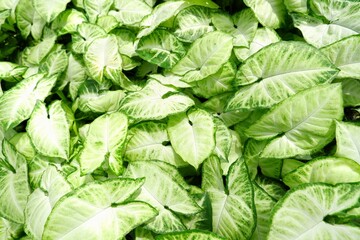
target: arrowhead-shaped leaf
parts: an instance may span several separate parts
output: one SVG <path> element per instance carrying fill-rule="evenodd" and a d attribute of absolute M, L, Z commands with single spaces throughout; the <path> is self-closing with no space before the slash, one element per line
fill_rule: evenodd
<path fill-rule="evenodd" d="M 174 88 L 162 85 L 155 80 L 149 80 L 145 87 L 139 91 L 130 93 L 122 100 L 120 110 L 128 115 L 128 116 L 137 120 L 157 120 L 162 119 L 168 116 L 185 111 L 194 104 L 193 100 L 186 95 L 179 92 Z"/>
<path fill-rule="evenodd" d="M 271 225 L 268 239 L 288 240 L 289 239 L 327 239 L 331 240 L 340 239 L 350 239 L 354 236 L 360 236 L 360 228 L 351 225 L 341 224 L 335 224 L 326 222 L 326 217 L 330 215 L 335 214 L 355 206 L 358 204 L 360 196 L 360 189 L 359 184 L 339 184 L 335 186 L 317 183 L 319 184 L 304 184 L 288 192 L 275 206 L 272 213 Z"/>
<path fill-rule="evenodd" d="M 267 145 L 260 156 L 263 158 L 283 158 L 310 154 L 326 145 L 333 138 L 335 131 L 334 120 L 341 120 L 343 116 L 343 110 L 341 89 L 341 85 L 337 84 L 331 84 L 314 87 L 303 91 L 287 99 L 275 106 L 267 112 L 258 120 L 245 131 L 247 135 L 258 140 L 272 139 Z"/>
<path fill-rule="evenodd" d="M 319 51 L 313 47 L 307 44 L 298 42 L 288 42 L 282 41 L 263 48 L 245 61 L 238 70 L 235 82 L 240 85 L 249 85 L 240 88 L 234 96 L 228 103 L 227 110 L 243 109 L 266 108 L 270 107 L 275 104 L 302 90 L 321 84 L 329 82 L 334 78 L 338 71 L 332 63 Z"/>
<path fill-rule="evenodd" d="M 224 33 L 219 32 L 215 32 L 209 33 L 198 39 L 192 44 L 184 58 L 183 58 L 173 67 L 172 72 L 178 75 L 182 75 L 183 76 L 182 80 L 189 83 L 201 80 L 208 76 L 217 72 L 229 58 L 231 54 L 233 46 L 232 45 L 232 37 Z"/>
<path fill-rule="evenodd" d="M 112 171 L 119 175 L 123 171 L 122 162 L 122 152 L 126 138 L 128 123 L 128 119 L 124 114 L 117 112 L 103 115 L 94 120 L 90 125 L 86 137 L 83 150 L 82 148 L 79 159 L 82 174 L 90 173 L 99 167 L 106 161 L 109 165 Z"/>
<path fill-rule="evenodd" d="M 24 210 L 26 205 L 27 199 L 30 194 L 30 188 L 28 182 L 28 174 L 27 165 L 25 157 L 18 153 L 14 147 L 6 140 L 3 140 L 2 145 L 2 151 L 5 159 L 0 159 L 0 203 L 1 201 L 0 210 L 0 217 L 3 217 L 17 223 L 24 224 Z"/>
<path fill-rule="evenodd" d="M 8 129 L 13 127 L 17 125 L 23 121 L 29 118 L 35 106 L 37 100 L 43 101 L 48 95 L 52 87 L 54 86 L 56 79 L 55 77 L 44 78 L 44 74 L 37 74 L 23 80 L 11 89 L 5 92 L 0 98 L 0 124 L 4 129 Z"/>
<path fill-rule="evenodd" d="M 145 181 L 142 179 L 126 179 L 113 179 L 100 182 L 94 182 L 86 184 L 61 198 L 56 204 L 49 217 L 46 223 L 44 232 L 42 237 L 45 239 L 71 239 L 78 238 L 101 239 L 121 239 L 129 232 L 136 227 L 156 216 L 156 210 L 147 203 L 135 201 L 127 201 L 141 186 Z"/>
<path fill-rule="evenodd" d="M 183 113 L 176 115 L 170 117 L 168 123 L 168 131 L 171 143 L 175 151 L 181 156 L 183 160 L 187 162 L 196 168 L 211 154 L 215 146 L 215 125 L 212 116 L 206 111 L 199 109 L 190 109 L 187 113 Z"/>
<path fill-rule="evenodd" d="M 27 131 L 32 142 L 36 150 L 40 153 L 46 156 L 53 157 L 57 157 L 62 158 L 67 160 L 69 158 L 70 144 L 70 138 L 69 125 L 65 110 L 61 107 L 61 101 L 56 101 L 51 104 L 48 109 L 46 107 L 44 103 L 38 101 L 35 106 L 27 125 Z"/>

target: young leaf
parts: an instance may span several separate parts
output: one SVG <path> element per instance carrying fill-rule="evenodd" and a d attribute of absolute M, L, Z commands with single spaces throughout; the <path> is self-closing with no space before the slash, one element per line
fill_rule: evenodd
<path fill-rule="evenodd" d="M 81 174 L 87 174 L 92 172 L 96 169 L 105 161 L 108 163 L 111 170 L 118 175 L 123 171 L 122 162 L 122 152 L 126 138 L 128 123 L 127 117 L 124 114 L 117 112 L 103 115 L 94 120 L 90 125 L 84 145 L 79 157 L 79 161 L 81 166 Z"/>
<path fill-rule="evenodd" d="M 14 127 L 23 121 L 29 118 L 36 104 L 37 100 L 43 101 L 48 95 L 51 89 L 54 85 L 57 77 L 50 77 L 44 78 L 44 74 L 36 74 L 19 82 L 16 86 L 5 92 L 0 98 L 0 127 L 7 129 Z"/>
<path fill-rule="evenodd" d="M 205 161 L 203 168 L 203 181 L 202 188 L 209 193 L 212 209 L 212 231 L 231 240 L 240 239 L 249 239 L 253 233 L 256 223 L 256 217 L 254 203 L 254 197 L 253 188 L 248 174 L 246 165 L 243 161 L 239 160 L 232 164 L 229 170 L 227 177 L 226 187 L 224 189 L 222 178 L 220 171 L 220 162 L 218 158 L 213 157 Z M 214 171 L 216 174 L 214 177 Z"/>
<path fill-rule="evenodd" d="M 20 0 L 17 5 L 16 8 L 15 12 L 16 18 L 16 22 L 17 26 L 21 32 L 21 35 L 25 38 L 26 38 L 31 34 L 36 40 L 40 40 L 46 22 L 39 14 L 35 9 L 33 5 L 33 1 L 25 0 Z M 5 2 L 9 2 L 7 1 L 2 1 Z"/>
<path fill-rule="evenodd" d="M 236 66 L 233 61 L 229 61 L 224 64 L 216 73 L 209 76 L 200 81 L 196 81 L 193 85 L 194 85 L 192 89 L 196 95 L 208 98 L 217 95 L 235 90 L 233 83 L 235 78 L 236 70 Z"/>
<path fill-rule="evenodd" d="M 39 67 L 39 72 L 43 72 L 46 73 L 46 76 L 50 76 L 60 74 L 64 72 L 67 67 L 68 63 L 68 57 L 65 50 L 61 50 L 59 51 L 55 51 L 50 53 L 44 62 L 41 63 Z"/>
<path fill-rule="evenodd" d="M 67 118 L 66 113 L 62 107 L 60 101 L 53 102 L 49 107 L 48 111 L 44 103 L 38 101 L 35 106 L 27 125 L 27 132 L 36 150 L 40 153 L 46 156 L 53 157 L 57 157 L 62 158 L 67 160 L 69 158 L 70 144 L 70 139 L 69 124 Z"/>
<path fill-rule="evenodd" d="M 202 162 L 211 154 L 215 146 L 215 127 L 213 119 L 211 115 L 205 111 L 200 109 L 190 109 L 187 113 L 183 113 L 176 115 L 170 117 L 168 123 L 168 131 L 171 143 L 175 151 L 181 156 L 183 160 L 189 163 L 197 169 Z"/>
<path fill-rule="evenodd" d="M 330 157 L 326 157 L 315 159 L 310 161 L 304 165 L 287 174 L 283 178 L 283 182 L 288 186 L 292 188 L 305 183 L 315 183 L 319 182 L 332 184 L 343 183 L 360 182 L 360 165 L 349 159 L 344 158 Z"/>
<path fill-rule="evenodd" d="M 156 216 L 157 211 L 147 203 L 136 201 L 132 201 L 130 197 L 139 189 L 144 182 L 144 179 L 113 179 L 100 182 L 95 182 L 86 184 L 61 198 L 56 204 L 49 217 L 46 222 L 44 232 L 42 237 L 45 239 L 64 239 L 85 238 L 108 239 L 121 239 L 129 232 L 136 227 Z M 72 214 L 67 214 L 72 211 Z"/>
<path fill-rule="evenodd" d="M 147 160 L 151 160 L 155 159 L 169 163 L 177 167 L 185 166 L 188 164 L 182 160 L 180 156 L 176 154 L 170 143 L 167 131 L 167 125 L 163 123 L 147 122 L 139 124 L 129 130 L 128 136 L 130 136 L 126 146 L 125 154 L 125 158 L 129 161 Z"/>
<path fill-rule="evenodd" d="M 307 44 L 298 42 L 282 42 L 273 44 L 262 49 L 246 60 L 240 67 L 237 73 L 235 84 L 242 85 L 248 85 L 240 89 L 228 103 L 227 110 L 263 108 L 267 108 L 293 95 L 302 90 L 321 84 L 329 82 L 334 78 L 338 71 L 332 63 L 319 51 Z"/>
<path fill-rule="evenodd" d="M 0 210 L 0 217 L 3 217 L 15 223 L 24 224 L 24 211 L 26 204 L 28 195 L 30 195 L 30 188 L 28 182 L 28 176 L 26 160 L 22 155 L 18 153 L 14 147 L 6 140 L 3 140 L 2 145 L 2 152 L 5 158 L 0 160 L 0 203 L 1 201 Z"/>
<path fill-rule="evenodd" d="M 60 13 L 66 9 L 66 5 L 72 0 L 54 0 L 50 1 L 44 0 L 32 0 L 34 7 L 41 17 L 48 22 L 48 23 L 53 21 Z"/>
<path fill-rule="evenodd" d="M 323 238 L 331 240 L 339 239 L 352 239 L 352 236 L 360 236 L 360 229 L 354 226 L 343 224 L 334 224 L 326 222 L 326 217 L 350 208 L 354 206 L 358 203 L 360 196 L 360 191 L 359 184 L 339 184 L 335 186 L 317 183 L 319 184 L 306 184 L 289 191 L 276 205 L 272 214 L 270 231 L 267 239 L 277 239 L 281 240 L 294 239 L 316 239 Z"/>
<path fill-rule="evenodd" d="M 104 81 L 104 77 L 107 76 L 115 75 L 117 71 L 121 71 L 122 60 L 120 55 L 118 51 L 118 45 L 117 40 L 115 36 L 110 35 L 110 36 L 95 39 L 88 47 L 84 55 L 84 61 L 86 65 L 90 75 L 92 78 L 100 83 Z"/>
<path fill-rule="evenodd" d="M 85 10 L 88 16 L 91 23 L 95 23 L 96 19 L 101 16 L 107 15 L 114 1 L 115 0 L 84 0 L 84 4 Z"/>
<path fill-rule="evenodd" d="M 141 29 L 138 34 L 136 38 L 142 38 L 142 37 L 150 34 L 151 33 L 162 23 L 174 16 L 176 16 L 176 13 L 185 5 L 185 1 L 167 1 L 157 5 L 153 10 L 151 14 L 148 15 L 143 18 L 140 24 Z"/>
<path fill-rule="evenodd" d="M 57 170 L 55 166 L 50 165 L 44 172 L 41 179 L 40 188 L 35 189 L 29 197 L 25 210 L 25 231 L 35 238 L 40 240 L 43 233 L 45 223 L 50 213 L 52 208 L 59 199 L 64 195 L 72 190 L 70 184 L 66 181 L 64 176 Z"/>
<path fill-rule="evenodd" d="M 145 183 L 136 199 L 149 203 L 156 208 L 159 212 L 158 216 L 147 224 L 146 228 L 157 233 L 165 233 L 184 230 L 186 229 L 177 214 L 192 215 L 200 211 L 201 209 L 191 197 L 189 193 L 186 191 L 173 174 L 167 170 L 165 170 L 162 166 L 157 164 L 157 161 L 136 161 L 130 163 L 124 176 L 139 178 L 137 177 L 145 177 Z M 168 167 L 175 168 L 173 167 L 168 165 Z"/>
<path fill-rule="evenodd" d="M 113 10 L 109 12 L 109 14 L 115 17 L 121 25 L 129 25 L 129 26 L 137 24 L 146 16 L 151 13 L 152 9 L 152 8 L 143 1 L 141 0 L 134 0 L 130 1 L 126 0 L 114 0 L 114 6 L 117 11 Z"/>
<path fill-rule="evenodd" d="M 266 113 L 257 121 L 247 129 L 246 134 L 250 137 L 254 138 L 258 140 L 273 139 L 267 144 L 260 157 L 267 158 L 283 158 L 309 154 L 321 148 L 331 141 L 335 132 L 334 125 L 334 120 L 341 120 L 343 116 L 343 111 L 341 89 L 340 84 L 332 84 L 314 87 L 303 91 L 285 100 Z"/>
<path fill-rule="evenodd" d="M 164 86 L 155 80 L 151 80 L 147 82 L 144 88 L 139 91 L 130 93 L 122 100 L 120 110 L 127 114 L 130 117 L 135 119 L 139 121 L 144 120 L 157 120 L 162 119 L 170 115 L 186 111 L 190 107 L 194 104 L 193 100 L 187 96 L 179 92 L 175 88 Z"/>
<path fill-rule="evenodd" d="M 233 47 L 232 44 L 232 38 L 228 35 L 224 33 L 218 32 L 213 32 L 205 35 L 201 38 L 197 39 L 191 46 L 184 58 L 183 58 L 173 67 L 172 72 L 178 75 L 183 75 L 182 80 L 189 83 L 201 80 L 210 75 L 216 73 L 229 58 Z"/>
<path fill-rule="evenodd" d="M 149 62 L 157 65 L 164 68 L 172 68 L 180 59 L 186 52 L 181 42 L 174 36 L 169 32 L 165 30 L 156 30 L 149 35 L 145 36 L 140 39 L 138 43 L 136 52 L 138 53 L 140 57 Z"/>
<path fill-rule="evenodd" d="M 250 9 L 245 9 L 235 14 L 231 17 L 225 14 L 221 13 L 216 13 L 212 14 L 212 19 L 213 23 L 217 30 L 219 30 L 231 35 L 234 37 L 233 42 L 234 47 L 241 47 L 239 46 L 248 47 L 254 36 L 258 26 L 258 22 L 252 10 Z"/>
<path fill-rule="evenodd" d="M 77 32 L 78 30 L 78 34 L 73 34 L 72 37 L 73 40 L 71 46 L 72 50 L 76 53 L 81 54 L 85 53 L 85 52 L 88 47 L 93 41 L 94 40 L 98 38 L 104 38 L 108 36 L 104 29 L 103 29 L 97 25 L 85 22 L 78 25 Z M 107 49 L 106 46 L 101 46 L 100 50 L 104 48 Z M 113 52 L 112 54 L 117 54 Z M 113 39 L 110 40 L 113 42 Z"/>
<path fill-rule="evenodd" d="M 254 37 L 249 46 L 249 48 L 238 47 L 234 47 L 234 52 L 239 61 L 244 61 L 252 55 L 259 51 L 261 49 L 273 43 L 279 42 L 281 39 L 278 35 L 273 29 L 267 28 L 258 28 L 255 33 Z"/>
<path fill-rule="evenodd" d="M 194 41 L 206 33 L 214 31 L 216 29 L 210 25 L 211 21 L 211 10 L 208 8 L 200 6 L 191 6 L 184 9 L 176 16 L 174 24 L 175 28 L 176 29 L 174 33 L 181 41 L 188 42 L 192 42 Z"/>

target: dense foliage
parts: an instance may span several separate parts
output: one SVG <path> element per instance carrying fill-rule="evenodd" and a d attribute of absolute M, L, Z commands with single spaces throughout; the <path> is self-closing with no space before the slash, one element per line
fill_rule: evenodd
<path fill-rule="evenodd" d="M 0 239 L 94 239 L 179 240 L 183 239 L 278 240 L 304 239 L 345 240 L 360 239 L 360 127 L 358 123 L 360 96 L 360 0 L 252 0 L 236 1 L 178 0 L 1 0 L 0 8 Z"/>

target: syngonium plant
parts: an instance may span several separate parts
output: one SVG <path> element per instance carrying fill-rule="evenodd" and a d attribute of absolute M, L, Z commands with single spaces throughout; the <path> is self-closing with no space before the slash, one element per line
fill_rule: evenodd
<path fill-rule="evenodd" d="M 351 240 L 360 238 L 360 127 L 358 123 L 360 99 L 360 2 L 356 0 L 262 0 L 226 1 L 194 0 L 7 0 L 0 3 L 0 239 L 93 239 L 180 240 L 184 239 L 277 240 L 306 239 Z"/>

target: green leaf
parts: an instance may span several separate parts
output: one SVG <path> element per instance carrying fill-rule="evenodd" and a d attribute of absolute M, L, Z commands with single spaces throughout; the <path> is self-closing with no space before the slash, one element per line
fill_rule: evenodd
<path fill-rule="evenodd" d="M 324 146 L 331 141 L 334 135 L 334 120 L 341 120 L 343 116 L 343 111 L 341 89 L 340 84 L 331 84 L 314 87 L 303 91 L 287 99 L 275 106 L 266 113 L 257 121 L 247 129 L 246 134 L 250 137 L 254 138 L 258 140 L 273 139 L 267 144 L 260 157 L 267 158 L 283 158 L 311 154 Z"/>
<path fill-rule="evenodd" d="M 211 21 L 211 11 L 209 8 L 201 6 L 191 6 L 184 9 L 176 16 L 174 24 L 175 30 L 174 34 L 182 41 L 187 42 L 192 42 L 199 38 L 203 35 L 210 32 L 214 31 L 216 29 L 210 25 Z"/>
<path fill-rule="evenodd" d="M 50 76 L 60 74 L 66 70 L 68 63 L 68 57 L 65 50 L 61 50 L 59 51 L 51 52 L 48 56 L 45 61 L 41 63 L 39 68 L 39 72 L 43 72 L 47 75 L 45 76 Z"/>
<path fill-rule="evenodd" d="M 182 80 L 189 83 L 201 80 L 210 75 L 216 73 L 229 58 L 233 47 L 232 44 L 232 38 L 228 35 L 224 33 L 218 32 L 213 32 L 205 35 L 201 38 L 198 39 L 192 44 L 184 58 L 183 58 L 173 67 L 172 72 L 176 74 L 184 76 Z"/>
<path fill-rule="evenodd" d="M 21 66 L 17 64 L 10 62 L 1 61 L 0 64 L 0 78 L 5 80 L 8 81 L 16 81 L 21 79 L 21 75 L 23 75 L 26 71 L 28 68 L 24 66 Z"/>
<path fill-rule="evenodd" d="M 359 48 L 360 42 L 360 35 L 355 35 L 357 36 L 353 36 L 346 38 L 344 38 L 339 41 L 332 44 L 321 49 L 322 53 L 328 57 L 340 71 L 336 78 L 360 78 L 360 46 Z"/>
<path fill-rule="evenodd" d="M 43 232 L 45 223 L 53 207 L 58 200 L 64 195 L 72 190 L 70 184 L 66 181 L 64 176 L 57 170 L 55 166 L 50 165 L 43 173 L 40 185 L 41 189 L 38 188 L 29 196 L 25 210 L 25 231 L 36 239 L 41 239 Z"/>
<path fill-rule="evenodd" d="M 42 19 L 38 12 L 35 9 L 33 5 L 33 1 L 25 0 L 20 0 L 16 7 L 15 13 L 16 17 L 16 22 L 17 26 L 21 32 L 21 35 L 25 38 L 27 37 L 31 34 L 36 40 L 40 40 L 46 21 Z M 4 1 L 7 2 L 9 1 Z"/>
<path fill-rule="evenodd" d="M 56 19 L 52 22 L 51 27 L 51 29 L 55 31 L 58 35 L 62 35 L 70 33 L 75 33 L 77 30 L 78 25 L 82 23 L 87 21 L 85 14 L 81 12 L 74 9 L 69 9 L 59 14 Z"/>
<path fill-rule="evenodd" d="M 8 141 L 16 148 L 17 151 L 23 155 L 27 160 L 29 162 L 33 159 L 36 154 L 36 151 L 34 147 L 31 142 L 31 140 L 27 132 L 21 132 L 16 134 Z"/>
<path fill-rule="evenodd" d="M 273 44 L 262 49 L 250 57 L 240 67 L 237 73 L 235 82 L 239 85 L 247 85 L 239 89 L 228 103 L 227 110 L 243 109 L 266 108 L 270 107 L 277 103 L 302 90 L 307 89 L 320 84 L 328 83 L 334 78 L 338 71 L 332 63 L 319 51 L 305 43 L 295 42 L 283 42 Z"/>
<path fill-rule="evenodd" d="M 151 160 L 155 159 L 169 163 L 177 167 L 185 166 L 188 164 L 182 160 L 180 156 L 176 154 L 172 146 L 171 146 L 167 131 L 167 125 L 163 123 L 147 122 L 139 124 L 130 129 L 128 133 L 129 139 L 126 145 L 125 158 L 129 161 L 147 160 Z"/>
<path fill-rule="evenodd" d="M 254 12 L 259 21 L 263 26 L 276 29 L 284 26 L 286 22 L 286 9 L 283 1 L 281 0 L 245 0 L 244 3 L 251 8 Z"/>
<path fill-rule="evenodd" d="M 249 57 L 257 52 L 261 49 L 273 43 L 279 42 L 281 39 L 278 35 L 273 29 L 268 28 L 264 27 L 266 28 L 258 28 L 255 33 L 254 37 L 249 46 L 249 48 L 239 47 L 234 47 L 234 52 L 239 61 L 244 61 Z"/>
<path fill-rule="evenodd" d="M 276 203 L 276 200 L 271 197 L 267 192 L 255 183 L 254 185 L 253 183 L 254 189 L 254 198 L 256 210 L 256 222 L 257 224 L 254 232 L 251 238 L 251 240 L 257 240 L 266 239 L 268 233 L 270 228 L 270 221 L 271 211 Z"/>
<path fill-rule="evenodd" d="M 29 47 L 23 52 L 25 53 L 23 57 L 24 58 L 25 56 L 26 63 L 33 65 L 39 65 L 45 58 L 50 52 L 53 48 L 55 44 L 55 40 L 57 40 L 53 37 L 50 37 L 43 40 L 34 46 L 33 47 Z"/>
<path fill-rule="evenodd" d="M 287 190 L 286 186 L 281 181 L 270 178 L 264 177 L 260 175 L 258 175 L 255 179 L 255 183 L 260 187 L 270 196 L 277 201 L 281 199 L 285 194 Z"/>
<path fill-rule="evenodd" d="M 113 30 L 117 28 L 118 27 L 118 23 L 115 17 L 114 17 L 110 15 L 107 15 L 99 17 L 96 23 L 108 33 Z"/>
<path fill-rule="evenodd" d="M 186 52 L 181 42 L 173 35 L 169 32 L 165 30 L 157 30 L 148 35 L 143 37 L 139 40 L 136 51 L 140 57 L 149 62 L 157 65 L 164 68 L 172 68 L 181 58 Z"/>
<path fill-rule="evenodd" d="M 151 33 L 162 23 L 174 16 L 175 16 L 178 11 L 184 6 L 185 6 L 185 1 L 169 1 L 158 4 L 154 9 L 153 9 L 151 14 L 148 15 L 143 18 L 140 24 L 141 29 L 138 34 L 136 38 L 141 38 Z"/>
<path fill-rule="evenodd" d="M 36 74 L 19 82 L 16 86 L 5 92 L 0 98 L 0 126 L 6 129 L 14 127 L 23 121 L 29 118 L 35 106 L 37 100 L 43 101 L 48 95 L 52 87 L 54 86 L 56 79 L 55 77 L 44 78 L 43 74 Z"/>
<path fill-rule="evenodd" d="M 343 183 L 360 182 L 360 165 L 349 159 L 344 158 L 330 157 L 325 157 L 323 158 L 318 158 L 310 161 L 304 165 L 287 174 L 283 178 L 283 182 L 287 185 L 292 188 L 305 183 L 315 183 L 319 182 L 332 184 Z"/>
<path fill-rule="evenodd" d="M 358 203 L 360 195 L 360 191 L 359 184 L 339 184 L 335 186 L 324 184 L 306 184 L 289 191 L 276 205 L 272 214 L 271 225 L 268 239 L 321 239 L 321 238 L 330 240 L 341 239 L 352 239 L 352 236 L 360 236 L 360 229 L 354 226 L 343 224 L 342 225 L 327 223 L 325 220 L 326 216 L 337 213 L 350 208 Z"/>
<path fill-rule="evenodd" d="M 114 0 L 114 6 L 117 11 L 113 10 L 109 12 L 109 14 L 115 17 L 118 21 L 120 25 L 136 25 L 141 22 L 141 20 L 152 12 L 152 8 L 143 1 L 141 0 L 134 0 L 130 1 L 126 0 Z"/>
<path fill-rule="evenodd" d="M 215 125 L 212 116 L 204 110 L 198 109 L 190 109 L 187 113 L 183 113 L 176 115 L 170 117 L 168 123 L 168 131 L 171 143 L 176 153 L 180 155 L 184 161 L 186 161 L 197 169 L 202 162 L 211 154 L 215 146 Z"/>
<path fill-rule="evenodd" d="M 212 119 L 214 122 L 216 131 L 215 132 L 215 142 L 216 144 L 213 153 L 218 156 L 221 160 L 226 161 L 227 161 L 231 148 L 232 140 L 232 136 L 230 131 L 226 126 L 223 121 L 217 118 Z"/>
<path fill-rule="evenodd" d="M 284 3 L 286 7 L 289 12 L 295 12 L 302 13 L 306 14 L 308 11 L 307 0 L 284 0 Z"/>
<path fill-rule="evenodd" d="M 104 29 L 94 24 L 86 23 L 87 22 L 79 24 L 77 28 L 78 34 L 76 34 L 72 35 L 72 39 L 71 48 L 75 53 L 79 54 L 83 54 L 91 43 L 96 39 L 99 38 L 107 39 L 106 37 L 108 36 Z M 100 47 L 100 50 L 104 48 L 107 49 L 104 45 L 103 47 Z M 110 41 L 114 43 L 114 41 L 111 37 Z M 113 52 L 112 54 L 117 54 Z"/>
<path fill-rule="evenodd" d="M 358 94 L 358 93 L 360 90 L 360 80 L 354 79 L 343 79 L 341 80 L 342 86 L 343 98 L 345 107 L 352 106 L 359 106 L 360 104 L 360 97 Z"/>
<path fill-rule="evenodd" d="M 336 21 L 328 23 L 317 18 L 310 16 L 297 13 L 293 13 L 291 16 L 294 22 L 294 26 L 300 30 L 306 42 L 318 48 L 326 46 L 342 39 L 346 37 L 358 34 L 358 31 L 346 27 L 346 25 L 341 24 L 337 24 Z"/>
<path fill-rule="evenodd" d="M 234 47 L 245 46 L 243 47 L 248 47 L 254 36 L 256 32 L 258 26 L 258 22 L 252 10 L 250 9 L 245 9 L 235 14 L 231 17 L 228 15 L 221 13 L 216 13 L 212 14 L 212 20 L 214 25 L 216 29 L 231 35 L 234 37 L 233 42 Z"/>
<path fill-rule="evenodd" d="M 145 86 L 140 91 L 129 93 L 122 101 L 120 110 L 127 114 L 130 117 L 135 119 L 139 121 L 144 120 L 157 120 L 162 119 L 170 115 L 186 111 L 190 107 L 194 104 L 193 100 L 186 95 L 179 92 L 175 88 L 164 86 L 156 81 L 154 80 L 149 80 Z"/>
<path fill-rule="evenodd" d="M 136 199 L 149 203 L 158 210 L 159 214 L 155 219 L 146 224 L 146 228 L 157 233 L 165 233 L 184 230 L 186 229 L 177 214 L 192 215 L 200 211 L 201 209 L 191 197 L 187 191 L 183 187 L 172 173 L 165 169 L 155 161 L 136 161 L 130 163 L 124 176 L 139 178 L 137 177 L 145 177 L 145 183 Z M 169 165 L 168 165 L 170 168 L 175 168 Z M 176 172 L 176 169 L 172 170 Z"/>
<path fill-rule="evenodd" d="M 338 121 L 336 123 L 336 139 L 337 147 L 336 151 L 335 156 L 351 159 L 360 164 L 360 126 L 350 123 Z"/>
<path fill-rule="evenodd" d="M 60 101 L 56 101 L 51 104 L 47 110 L 45 104 L 39 101 L 38 101 L 35 106 L 27 125 L 27 132 L 36 151 L 46 156 L 53 157 L 57 157 L 62 158 L 67 160 L 69 158 L 70 144 L 70 139 L 69 124 L 67 118 L 66 113 L 62 107 Z"/>
<path fill-rule="evenodd" d="M 84 0 L 84 4 L 85 10 L 88 16 L 91 23 L 95 23 L 98 17 L 102 16 L 107 15 L 114 1 L 115 0 Z"/>
<path fill-rule="evenodd" d="M 191 83 L 194 85 L 192 89 L 196 95 L 202 96 L 207 98 L 227 92 L 235 90 L 233 83 L 235 78 L 236 70 L 236 64 L 232 61 L 228 61 L 214 74 L 207 77 L 202 80 Z"/>
<path fill-rule="evenodd" d="M 111 31 L 111 34 L 116 36 L 118 44 L 118 48 L 119 52 L 120 53 L 129 57 L 132 57 L 136 55 L 134 41 L 135 43 L 136 36 L 133 32 L 127 29 L 118 28 Z"/>
<path fill-rule="evenodd" d="M 332 24 L 337 24 L 335 25 L 343 26 L 349 29 L 351 29 L 357 32 L 360 32 L 360 28 L 359 24 L 360 22 L 359 18 L 360 14 L 359 9 L 360 11 L 360 4 L 356 1 L 351 1 L 329 0 L 310 0 L 309 3 L 310 8 L 314 13 L 315 15 L 322 16 Z"/>
<path fill-rule="evenodd" d="M 139 189 L 144 182 L 144 179 L 113 179 L 108 181 L 88 183 L 61 198 L 56 204 L 49 217 L 46 223 L 43 235 L 43 239 L 64 239 L 85 238 L 108 239 L 121 239 L 129 232 L 136 227 L 156 216 L 157 211 L 147 203 L 130 200 L 135 191 Z M 69 212 L 74 213 L 69 215 Z"/>
<path fill-rule="evenodd" d="M 114 75 L 117 71 L 121 71 L 122 60 L 120 55 L 118 51 L 118 45 L 117 40 L 115 36 L 110 35 L 106 37 L 98 38 L 91 42 L 86 51 L 84 55 L 84 60 L 89 73 L 92 78 L 100 83 L 104 81 L 104 77 Z"/>
<path fill-rule="evenodd" d="M 104 114 L 96 119 L 90 124 L 84 144 L 84 147 L 80 154 L 79 160 L 81 167 L 81 173 L 84 174 L 90 173 L 99 167 L 106 161 L 109 165 L 110 169 L 118 175 L 123 171 L 122 162 L 122 154 L 126 138 L 128 123 L 127 117 L 123 114 L 118 112 L 114 112 L 109 114 Z"/>
<path fill-rule="evenodd" d="M 82 61 L 72 54 L 71 53 L 68 57 L 68 64 L 66 69 L 59 78 L 58 83 L 59 81 L 59 85 L 58 87 L 61 91 L 68 83 L 69 85 L 69 91 L 70 95 L 73 100 L 75 99 L 78 93 L 78 90 L 81 84 L 85 81 L 87 77 L 86 73 L 86 69 Z"/>
<path fill-rule="evenodd" d="M 41 17 L 48 22 L 48 23 L 53 21 L 60 13 L 66 9 L 66 5 L 71 1 L 69 0 L 55 0 L 51 1 L 43 0 L 32 0 L 34 7 Z"/>
<path fill-rule="evenodd" d="M 210 158 L 204 163 L 203 170 L 203 180 L 202 187 L 209 195 L 211 201 L 212 211 L 212 231 L 229 239 L 248 239 L 252 236 L 256 223 L 256 217 L 254 203 L 254 196 L 253 189 L 247 170 L 246 164 L 242 161 L 238 160 L 231 165 L 226 180 L 226 187 L 224 187 L 220 170 L 220 160 L 217 158 Z"/>
<path fill-rule="evenodd" d="M 2 152 L 5 158 L 0 160 L 0 203 L 1 201 L 0 210 L 0 217 L 3 217 L 15 223 L 24 224 L 24 211 L 26 204 L 28 195 L 30 195 L 30 189 L 28 183 L 28 177 L 26 159 L 20 154 L 16 150 L 7 140 L 3 140 L 2 145 Z"/>
<path fill-rule="evenodd" d="M 0 217 L 0 239 L 4 240 L 13 239 L 17 239 L 22 235 L 23 231 L 23 226 L 20 224 L 9 221 L 7 219 Z"/>
<path fill-rule="evenodd" d="M 156 239 L 157 240 L 187 240 L 191 239 L 202 240 L 220 240 L 225 239 L 211 232 L 199 230 L 188 230 L 188 231 L 173 233 L 166 234 L 157 236 Z"/>

